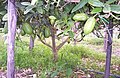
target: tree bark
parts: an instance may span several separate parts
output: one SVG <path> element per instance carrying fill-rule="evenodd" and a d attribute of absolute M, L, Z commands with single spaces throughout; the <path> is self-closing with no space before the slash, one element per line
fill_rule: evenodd
<path fill-rule="evenodd" d="M 104 51 L 106 51 L 107 47 L 107 42 L 108 38 L 107 31 L 103 32 L 105 33 L 104 38 Z"/>
<path fill-rule="evenodd" d="M 107 43 L 106 56 L 106 63 L 105 70 L 105 74 L 104 78 L 109 78 L 110 74 L 110 69 L 111 61 L 112 47 L 112 40 L 113 32 L 112 28 L 113 30 L 113 25 L 112 20 L 110 20 L 107 33 L 108 38 Z"/>
<path fill-rule="evenodd" d="M 15 0 L 8 0 L 8 38 L 7 53 L 7 78 L 15 78 L 14 74 L 15 70 L 14 55 L 14 47 L 15 41 L 16 27 L 17 17 L 15 5 Z"/>
<path fill-rule="evenodd" d="M 50 27 L 51 34 L 52 40 L 52 49 L 54 57 L 54 61 L 57 61 L 58 57 L 57 48 L 55 40 L 55 33 L 54 28 Z"/>
<path fill-rule="evenodd" d="M 30 42 L 29 47 L 29 51 L 33 51 L 32 50 L 34 46 L 34 39 L 31 35 L 30 38 Z"/>

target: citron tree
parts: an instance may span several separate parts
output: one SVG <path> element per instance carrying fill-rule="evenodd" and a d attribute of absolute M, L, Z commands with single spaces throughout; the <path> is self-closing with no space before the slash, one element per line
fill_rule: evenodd
<path fill-rule="evenodd" d="M 95 29 L 99 30 L 103 28 L 107 29 L 106 30 L 106 40 L 105 38 L 106 42 L 105 40 L 106 45 L 105 43 L 106 46 L 105 51 L 107 52 L 106 59 L 105 75 L 104 78 L 109 78 L 110 74 L 110 67 L 112 48 L 112 41 L 113 31 L 113 27 L 117 26 L 119 29 L 120 24 L 119 26 L 119 22 L 120 18 L 119 19 L 120 13 L 120 1 L 118 0 L 110 0 L 102 2 L 103 1 L 97 0 L 82 0 L 72 9 L 72 13 L 78 11 L 78 10 L 82 10 L 84 8 L 85 10 L 87 5 L 89 7 L 89 11 L 88 14 L 93 17 L 91 17 L 87 20 L 84 26 L 84 34 L 86 34 L 86 35 L 95 30 L 94 28 L 97 28 Z M 96 20 L 96 25 L 95 22 L 95 18 Z M 100 26 L 103 25 L 103 27 Z"/>
<path fill-rule="evenodd" d="M 28 1 L 24 2 L 18 2 L 16 6 L 18 7 L 18 13 L 19 17 L 18 21 L 18 25 L 22 26 L 21 29 L 21 35 L 29 34 L 33 38 L 38 37 L 41 42 L 46 45 L 50 48 L 51 48 L 54 56 L 54 60 L 57 60 L 58 56 L 58 52 L 61 47 L 67 42 L 69 43 L 71 41 L 80 41 L 82 40 L 84 36 L 83 32 L 82 28 L 83 29 L 84 24 L 87 20 L 89 18 L 88 15 L 83 12 L 82 13 L 78 11 L 77 13 L 71 13 L 71 11 L 75 5 L 76 4 L 68 2 L 57 0 L 59 1 L 53 0 L 54 1 L 44 0 L 37 0 L 38 1 L 34 2 L 33 3 Z M 50 44 L 46 42 L 46 41 L 51 38 L 51 42 Z M 60 44 L 57 44 L 56 42 L 57 40 L 60 41 Z M 78 17 L 77 19 L 75 18 Z M 80 22 L 82 23 L 79 23 Z M 80 36 L 82 37 L 79 37 Z"/>

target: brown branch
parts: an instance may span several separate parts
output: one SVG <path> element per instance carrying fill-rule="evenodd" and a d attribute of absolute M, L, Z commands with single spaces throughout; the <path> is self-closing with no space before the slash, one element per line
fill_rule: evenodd
<path fill-rule="evenodd" d="M 41 42 L 45 45 L 51 48 L 52 48 L 52 46 L 48 44 L 41 39 L 39 35 L 37 35 Z"/>
<path fill-rule="evenodd" d="M 68 38 L 57 46 L 57 50 L 58 50 L 68 41 L 69 37 Z"/>

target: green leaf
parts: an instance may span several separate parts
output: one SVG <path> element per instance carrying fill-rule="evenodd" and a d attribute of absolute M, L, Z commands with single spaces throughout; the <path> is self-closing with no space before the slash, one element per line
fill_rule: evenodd
<path fill-rule="evenodd" d="M 25 8 L 26 10 L 24 12 L 24 14 L 26 14 L 32 10 L 32 9 L 36 7 L 34 6 L 30 5 Z"/>
<path fill-rule="evenodd" d="M 68 21 L 67 24 L 67 28 L 64 30 L 63 34 L 67 34 L 70 30 L 71 32 L 71 27 L 74 26 L 74 22 L 72 21 Z"/>
<path fill-rule="evenodd" d="M 67 12 L 66 14 L 65 12 L 61 14 L 61 17 L 64 22 L 64 23 L 68 23 L 68 17 Z"/>
<path fill-rule="evenodd" d="M 70 29 L 73 25 L 74 27 L 74 22 L 72 21 L 68 21 L 67 25 Z"/>
<path fill-rule="evenodd" d="M 7 11 L 0 11 L 0 15 L 4 15 L 6 12 Z"/>
<path fill-rule="evenodd" d="M 98 0 L 89 0 L 89 2 L 88 3 L 93 6 L 98 7 L 103 7 L 105 5 L 103 3 Z"/>
<path fill-rule="evenodd" d="M 30 2 L 21 2 L 22 5 L 26 6 L 31 5 Z"/>
<path fill-rule="evenodd" d="M 109 0 L 105 2 L 107 3 L 105 4 L 110 4 L 115 2 L 116 1 L 118 0 Z"/>
<path fill-rule="evenodd" d="M 95 8 L 91 11 L 91 15 L 92 14 L 98 13 L 102 11 L 102 8 Z"/>
<path fill-rule="evenodd" d="M 31 5 L 35 5 L 35 3 L 39 0 L 32 0 L 31 3 Z"/>
<path fill-rule="evenodd" d="M 0 11 L 5 11 L 6 10 L 5 7 L 7 6 L 3 5 L 0 5 Z"/>
<path fill-rule="evenodd" d="M 101 16 L 99 16 L 100 19 L 106 23 L 109 24 L 109 21 L 103 17 Z"/>
<path fill-rule="evenodd" d="M 74 33 L 71 31 L 67 32 L 69 33 L 69 37 L 72 38 L 74 37 Z"/>
<path fill-rule="evenodd" d="M 37 6 L 39 6 L 39 7 L 43 5 L 44 5 L 42 0 L 38 0 Z"/>
<path fill-rule="evenodd" d="M 8 16 L 7 12 L 3 17 L 2 19 L 3 21 L 7 21 L 8 19 L 7 15 Z"/>
<path fill-rule="evenodd" d="M 103 12 L 106 13 L 110 13 L 111 9 L 110 5 L 106 4 L 103 9 Z"/>
<path fill-rule="evenodd" d="M 71 13 L 72 13 L 76 11 L 85 6 L 86 3 L 87 5 L 88 0 L 84 0 L 80 1 L 72 10 Z"/>
<path fill-rule="evenodd" d="M 32 19 L 31 16 L 32 18 L 33 14 L 28 14 L 26 15 L 25 16 L 25 21 L 29 20 L 27 19 Z"/>
<path fill-rule="evenodd" d="M 25 6 L 18 2 L 15 3 L 16 7 L 23 8 L 25 8 Z"/>
<path fill-rule="evenodd" d="M 70 68 L 69 67 L 66 71 L 66 75 L 69 77 L 72 73 L 72 69 Z"/>
<path fill-rule="evenodd" d="M 69 13 L 72 9 L 74 6 L 71 4 L 69 4 L 65 6 L 64 11 L 67 13 Z"/>
<path fill-rule="evenodd" d="M 36 8 L 38 12 L 38 13 L 43 14 L 44 13 L 44 9 L 42 7 L 38 7 Z"/>
<path fill-rule="evenodd" d="M 120 14 L 120 5 L 111 5 L 110 8 L 111 6 L 111 11 L 117 14 Z"/>
<path fill-rule="evenodd" d="M 57 76 L 58 72 L 56 71 L 55 71 L 51 74 L 51 78 L 55 78 L 53 77 Z"/>

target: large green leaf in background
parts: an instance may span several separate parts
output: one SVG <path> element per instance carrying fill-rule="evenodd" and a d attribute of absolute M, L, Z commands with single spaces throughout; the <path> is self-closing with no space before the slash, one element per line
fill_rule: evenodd
<path fill-rule="evenodd" d="M 8 19 L 7 14 L 8 16 L 7 12 L 3 17 L 2 19 L 3 21 L 7 21 Z"/>
<path fill-rule="evenodd" d="M 103 7 L 105 5 L 103 3 L 98 0 L 89 0 L 89 2 L 88 3 L 93 6 L 96 7 Z"/>
<path fill-rule="evenodd" d="M 68 31 L 69 36 L 70 38 L 74 38 L 74 33 L 72 31 Z"/>
<path fill-rule="evenodd" d="M 24 13 L 25 14 L 26 14 L 32 10 L 32 9 L 36 7 L 32 5 L 30 5 L 26 7 Z"/>
<path fill-rule="evenodd" d="M 87 5 L 88 0 L 83 0 L 81 1 L 73 8 L 71 13 L 75 12 L 76 11 L 85 6 L 86 3 Z"/>
<path fill-rule="evenodd" d="M 111 11 L 117 14 L 120 14 L 120 5 L 111 5 L 110 8 L 111 6 Z"/>
<path fill-rule="evenodd" d="M 102 11 L 102 8 L 95 8 L 91 11 L 91 15 L 92 14 L 98 13 Z"/>
<path fill-rule="evenodd" d="M 22 5 L 26 6 L 31 5 L 30 2 L 21 2 Z"/>
<path fill-rule="evenodd" d="M 4 10 L 5 11 L 0 11 L 0 15 L 5 15 L 6 11 Z"/>
<path fill-rule="evenodd" d="M 36 7 L 36 11 L 37 9 L 38 13 L 43 14 L 44 13 L 44 9 L 41 7 Z"/>
<path fill-rule="evenodd" d="M 110 4 L 115 2 L 116 1 L 118 0 L 109 0 L 105 2 L 108 4 Z"/>
<path fill-rule="evenodd" d="M 106 13 L 110 13 L 111 9 L 111 8 L 109 4 L 105 4 L 104 9 L 103 7 L 103 12 Z"/>
<path fill-rule="evenodd" d="M 31 3 L 31 5 L 35 5 L 35 3 L 39 0 L 32 0 Z"/>

